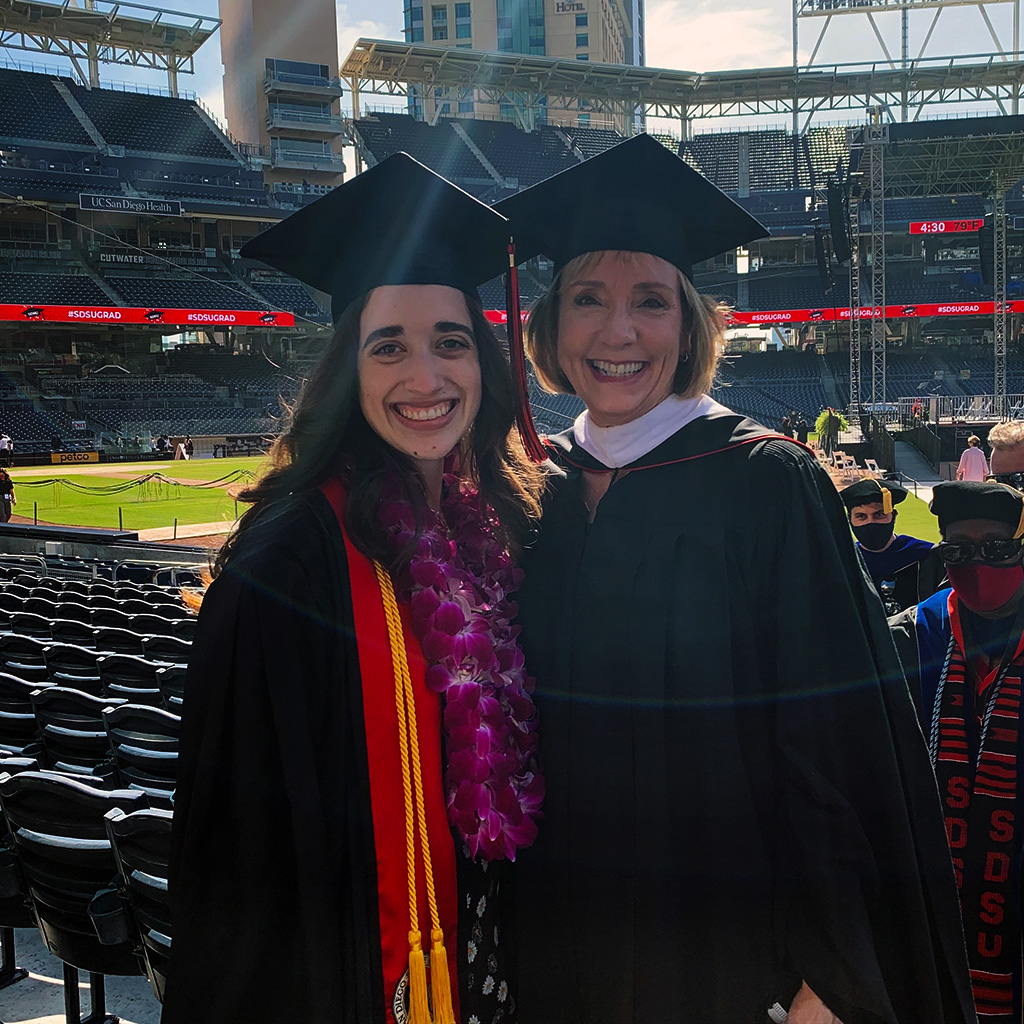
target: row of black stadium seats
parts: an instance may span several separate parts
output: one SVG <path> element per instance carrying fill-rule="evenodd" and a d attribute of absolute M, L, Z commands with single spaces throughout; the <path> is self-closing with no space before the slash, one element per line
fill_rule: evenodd
<path fill-rule="evenodd" d="M 48 634 L 30 632 L 22 627 L 42 629 L 37 617 L 26 621 L 24 617 L 32 613 L 16 613 L 13 622 L 4 629 L 0 627 L 0 669 L 28 679 L 43 680 L 49 678 L 49 669 L 45 654 L 46 648 L 56 645 L 80 651 L 79 661 L 92 664 L 96 658 L 110 654 L 131 655 L 164 665 L 185 666 L 192 647 L 188 640 L 162 635 L 142 635 L 122 627 L 101 627 L 90 629 L 91 636 L 83 637 L 80 630 L 63 627 L 85 625 L 71 620 L 58 620 L 58 626 L 49 628 Z"/>
<path fill-rule="evenodd" d="M 153 615 L 126 615 L 116 609 L 92 609 L 65 603 L 53 617 L 42 610 L 11 611 L 0 609 L 0 634 L 11 633 L 92 647 L 97 647 L 97 632 L 111 629 L 132 634 L 133 648 L 140 646 L 147 637 L 154 640 L 173 639 L 176 644 L 190 644 L 194 635 L 195 619 L 178 619 L 169 621 Z"/>
<path fill-rule="evenodd" d="M 31 759 L 0 757 L 0 936 L 4 943 L 4 962 L 14 963 L 14 927 L 38 927 L 49 949 L 64 962 L 65 1016 L 70 1023 L 80 1020 L 78 971 L 90 973 L 90 1020 L 112 1020 L 106 1013 L 102 975 L 147 975 L 157 999 L 162 1001 L 170 943 L 170 919 L 166 880 L 172 816 L 168 810 L 151 808 L 146 792 L 136 789 L 101 790 L 89 779 L 43 769 Z M 3 835 L 5 817 L 14 834 Z"/>
<path fill-rule="evenodd" d="M 51 577 L 31 577 L 20 574 L 10 581 L 0 581 L 0 595 L 9 594 L 25 598 L 40 597 L 56 602 L 72 600 L 83 604 L 93 602 L 95 607 L 119 607 L 119 604 L 103 604 L 107 602 L 144 601 L 149 606 L 146 610 L 153 611 L 157 607 L 184 610 L 179 590 L 125 583 L 114 584 L 102 581 L 87 582 L 76 580 L 62 580 Z"/>
<path fill-rule="evenodd" d="M 113 695 L 98 696 L 66 685 L 33 686 L 27 692 L 27 703 L 18 703 L 25 711 L 21 736 L 11 730 L 10 742 L 0 739 L 0 747 L 23 757 L 34 757 L 43 767 L 99 779 L 104 788 L 126 787 L 145 791 L 153 804 L 171 808 L 176 781 L 180 716 L 153 705 L 138 703 Z M 17 688 L 7 680 L 10 689 Z"/>

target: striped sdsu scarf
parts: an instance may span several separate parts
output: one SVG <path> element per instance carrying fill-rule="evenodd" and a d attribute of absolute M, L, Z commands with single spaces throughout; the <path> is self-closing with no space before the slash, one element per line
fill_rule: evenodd
<path fill-rule="evenodd" d="M 959 892 L 975 1003 L 980 1021 L 1007 1024 L 1021 1021 L 1022 950 L 1018 867 L 1021 831 L 1016 820 L 1018 773 L 1018 740 L 1024 641 L 1018 643 L 1013 659 L 995 667 L 984 677 L 969 671 L 955 598 L 950 596 L 952 635 L 934 703 L 931 734 L 931 755 L 944 805 L 947 834 Z"/>

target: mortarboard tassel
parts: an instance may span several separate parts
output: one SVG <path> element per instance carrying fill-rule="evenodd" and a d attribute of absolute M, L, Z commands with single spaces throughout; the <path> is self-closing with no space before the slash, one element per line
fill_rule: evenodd
<path fill-rule="evenodd" d="M 880 487 L 883 509 L 884 514 L 891 514 L 893 510 L 893 504 L 892 493 L 888 488 Z"/>
<path fill-rule="evenodd" d="M 518 394 L 517 425 L 524 448 L 532 462 L 541 463 L 548 459 L 548 453 L 537 433 L 530 410 L 525 352 L 523 340 L 517 269 L 515 262 L 515 243 L 511 238 L 508 246 L 509 268 L 506 277 L 506 316 L 510 362 Z"/>

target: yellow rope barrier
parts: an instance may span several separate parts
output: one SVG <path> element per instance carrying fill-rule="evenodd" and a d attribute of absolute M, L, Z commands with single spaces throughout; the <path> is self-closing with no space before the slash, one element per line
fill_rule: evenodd
<path fill-rule="evenodd" d="M 406 845 L 410 919 L 410 1018 L 410 1024 L 432 1024 L 427 998 L 426 969 L 418 918 L 415 857 L 417 824 L 423 859 L 431 926 L 431 992 L 433 1004 L 433 1024 L 456 1024 L 443 934 L 439 917 L 429 844 L 414 694 L 407 660 L 402 622 L 390 574 L 375 560 L 374 566 L 381 592 L 388 629 L 395 683 L 395 695 L 398 718 L 406 832 Z"/>

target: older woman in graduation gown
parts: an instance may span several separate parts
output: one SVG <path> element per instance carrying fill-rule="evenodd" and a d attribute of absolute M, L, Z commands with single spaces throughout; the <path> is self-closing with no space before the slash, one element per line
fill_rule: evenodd
<path fill-rule="evenodd" d="M 536 720 L 511 622 L 519 574 L 508 557 L 538 511 L 535 478 L 511 430 L 517 403 L 507 364 L 481 309 L 475 287 L 507 266 L 507 226 L 502 217 L 407 156 L 397 153 L 246 244 L 243 252 L 332 295 L 337 327 L 272 453 L 271 468 L 244 496 L 253 504 L 218 559 L 219 573 L 204 598 L 187 677 L 171 868 L 173 943 L 163 1024 L 342 1024 L 454 1024 L 516 1020 L 514 990 L 499 920 L 506 862 L 533 839 L 542 786 L 535 768 Z"/>
<path fill-rule="evenodd" d="M 719 309 L 691 286 L 691 265 L 768 233 L 758 222 L 652 138 L 640 136 L 500 203 L 522 244 L 553 257 L 558 274 L 530 317 L 528 347 L 539 378 L 550 390 L 579 394 L 588 407 L 572 428 L 548 442 L 559 471 L 546 497 L 540 537 L 528 554 L 520 600 L 522 636 L 544 722 L 546 808 L 537 843 L 517 863 L 517 942 L 523 1019 L 546 1024 L 757 1024 L 789 1018 L 791 1024 L 932 1024 L 973 1019 L 961 928 L 938 798 L 914 711 L 878 602 L 858 562 L 837 491 L 806 449 L 732 412 L 707 396 L 725 326 Z"/>

